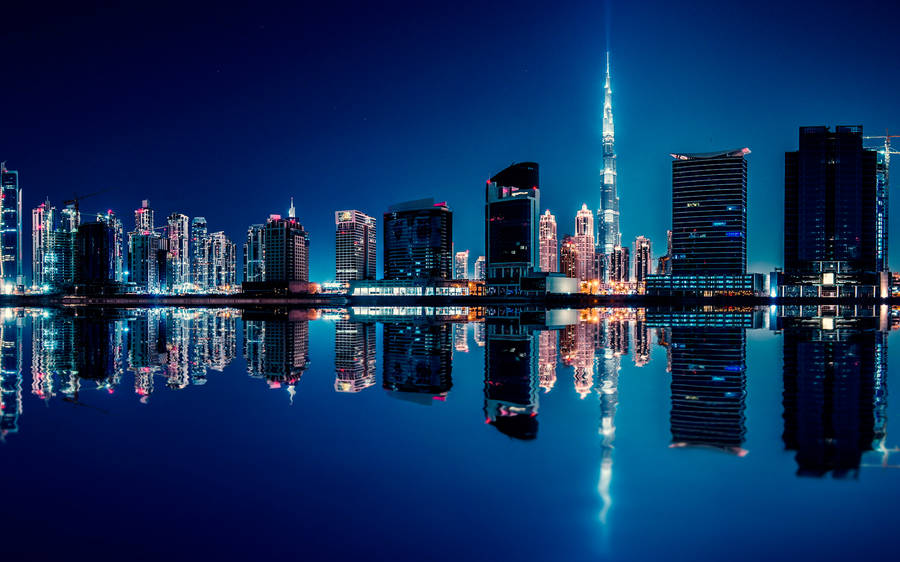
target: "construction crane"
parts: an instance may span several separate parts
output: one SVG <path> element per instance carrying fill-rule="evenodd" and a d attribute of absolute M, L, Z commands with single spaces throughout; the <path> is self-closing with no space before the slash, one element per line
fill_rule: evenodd
<path fill-rule="evenodd" d="M 884 154 L 884 164 L 885 170 L 884 172 L 887 179 L 888 170 L 890 163 L 890 154 L 900 155 L 900 151 L 892 150 L 891 147 L 891 138 L 900 138 L 900 135 L 891 135 L 886 129 L 885 135 L 873 136 L 864 136 L 863 139 L 868 140 L 883 140 L 883 148 L 874 149 Z"/>
<path fill-rule="evenodd" d="M 67 200 L 63 202 L 63 206 L 68 207 L 73 207 L 77 212 L 79 209 L 79 201 L 91 197 L 108 192 L 112 188 L 108 188 L 100 190 L 85 195 L 73 194 L 73 199 Z"/>

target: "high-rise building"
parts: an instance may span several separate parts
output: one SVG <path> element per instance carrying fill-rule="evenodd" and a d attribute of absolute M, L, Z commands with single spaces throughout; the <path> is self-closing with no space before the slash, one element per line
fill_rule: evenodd
<path fill-rule="evenodd" d="M 577 278 L 577 265 L 579 256 L 577 243 L 572 235 L 567 235 L 563 237 L 560 249 L 560 272 L 570 278 Z"/>
<path fill-rule="evenodd" d="M 862 126 L 837 126 L 833 132 L 826 126 L 800 128 L 799 151 L 785 153 L 784 289 L 794 296 L 834 296 L 864 296 L 858 292 L 864 285 L 867 296 L 873 296 L 879 271 L 886 270 L 886 261 L 878 259 L 877 227 L 879 223 L 876 172 L 877 163 L 876 152 L 862 147 Z"/>
<path fill-rule="evenodd" d="M 264 282 L 269 283 L 309 283 L 309 234 L 295 218 L 284 219 L 279 215 L 271 215 L 264 228 Z"/>
<path fill-rule="evenodd" d="M 119 283 L 124 282 L 126 275 L 126 241 L 123 223 L 115 214 L 111 209 L 105 213 L 97 215 L 97 221 L 106 225 L 111 232 L 111 256 L 113 271 L 112 280 Z"/>
<path fill-rule="evenodd" d="M 128 238 L 128 272 L 127 281 L 133 282 L 139 292 L 156 292 L 159 288 L 159 270 L 157 254 L 160 240 L 159 235 L 152 231 L 143 230 L 129 233 Z"/>
<path fill-rule="evenodd" d="M 205 289 L 219 291 L 230 291 L 236 283 L 236 251 L 235 244 L 221 231 L 208 234 L 205 238 L 206 249 L 202 253 L 208 257 L 207 272 L 204 276 L 207 284 Z"/>
<path fill-rule="evenodd" d="M 189 242 L 191 235 L 189 217 L 179 213 L 173 213 L 168 218 L 168 226 L 167 231 L 169 242 L 169 257 L 171 261 L 172 277 L 170 281 L 172 289 L 180 290 L 187 284 L 192 283 L 191 268 L 191 255 L 189 249 Z"/>
<path fill-rule="evenodd" d="M 58 219 L 56 208 L 48 200 L 32 210 L 32 287 L 40 290 L 49 286 L 50 278 L 48 274 L 48 268 L 53 266 L 49 262 L 53 240 L 53 236 L 56 232 Z"/>
<path fill-rule="evenodd" d="M 485 256 L 478 256 L 474 263 L 474 280 L 477 281 L 484 282 L 486 279 L 486 263 Z"/>
<path fill-rule="evenodd" d="M 76 284 L 84 288 L 86 292 L 99 292 L 110 286 L 116 282 L 118 255 L 116 251 L 116 244 L 117 238 L 115 228 L 104 220 L 80 225 L 76 235 Z"/>
<path fill-rule="evenodd" d="M 540 271 L 547 272 L 559 272 L 558 256 L 559 248 L 557 234 L 557 225 L 555 216 L 547 209 L 544 214 L 540 216 L 539 229 Z"/>
<path fill-rule="evenodd" d="M 21 191 L 17 171 L 8 170 L 4 161 L 0 165 L 0 280 L 2 292 L 12 292 L 18 287 L 24 286 L 22 255 L 22 208 Z"/>
<path fill-rule="evenodd" d="M 645 285 L 647 276 L 653 273 L 652 268 L 652 252 L 651 241 L 647 238 L 643 236 L 639 236 L 635 239 L 634 246 L 634 278 L 640 289 Z"/>
<path fill-rule="evenodd" d="M 610 281 L 620 283 L 626 283 L 630 282 L 630 252 L 628 247 L 616 246 L 610 257 L 610 268 L 609 277 Z"/>
<path fill-rule="evenodd" d="M 143 200 L 140 208 L 135 211 L 135 232 L 142 232 L 147 231 L 151 232 L 154 231 L 155 226 L 154 217 L 154 212 L 152 208 L 150 208 L 149 200 Z"/>
<path fill-rule="evenodd" d="M 384 279 L 390 280 L 411 279 L 452 279 L 452 213 L 445 202 L 435 203 L 433 199 L 421 199 L 391 206 L 384 216 L 384 242 L 383 257 Z"/>
<path fill-rule="evenodd" d="M 348 283 L 354 280 L 374 280 L 376 276 L 376 219 L 356 210 L 335 211 L 336 235 L 335 241 L 336 257 L 336 271 L 335 280 L 341 283 Z"/>
<path fill-rule="evenodd" d="M 600 207 L 597 212 L 597 244 L 604 254 L 608 255 L 612 253 L 615 247 L 621 245 L 621 237 L 619 221 L 619 200 L 617 192 L 617 177 L 614 129 L 611 96 L 612 98 L 609 58 L 607 51 L 604 93 L 602 134 L 603 158 L 603 165 Z"/>
<path fill-rule="evenodd" d="M 189 246 L 191 251 L 191 280 L 198 290 L 204 291 L 209 288 L 208 272 L 209 266 L 209 257 L 206 252 L 208 231 L 207 220 L 203 217 L 194 217 L 191 221 L 191 233 Z"/>
<path fill-rule="evenodd" d="M 538 163 L 524 162 L 511 165 L 488 180 L 486 191 L 485 225 L 488 293 L 494 294 L 517 293 L 520 289 L 520 278 L 535 270 L 539 263 L 539 242 L 538 238 L 540 197 Z"/>
<path fill-rule="evenodd" d="M 576 214 L 575 229 L 575 235 L 574 239 L 578 250 L 578 254 L 576 262 L 576 278 L 580 281 L 588 281 L 594 278 L 594 251 L 595 247 L 594 236 L 593 214 L 584 203 L 582 207 Z"/>
<path fill-rule="evenodd" d="M 876 272 L 889 272 L 888 248 L 889 230 L 889 181 L 890 159 L 891 154 L 898 154 L 892 150 L 890 144 L 890 136 L 886 136 L 884 145 L 876 150 L 877 157 L 876 168 L 876 226 L 875 230 L 876 246 Z"/>
<path fill-rule="evenodd" d="M 469 250 L 456 252 L 454 258 L 454 279 L 460 279 L 464 280 L 469 278 L 468 271 L 468 264 Z"/>
<path fill-rule="evenodd" d="M 265 229 L 263 224 L 255 224 L 248 227 L 247 238 L 244 246 L 243 277 L 243 281 L 254 283 L 262 282 L 264 278 L 265 268 L 265 250 L 264 237 Z"/>

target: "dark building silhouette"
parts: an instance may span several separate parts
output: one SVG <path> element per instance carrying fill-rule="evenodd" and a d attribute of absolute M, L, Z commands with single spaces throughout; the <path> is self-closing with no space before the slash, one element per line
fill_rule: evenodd
<path fill-rule="evenodd" d="M 539 264 L 539 219 L 540 209 L 539 168 L 536 162 L 524 162 L 512 165 L 493 176 L 487 183 L 485 215 L 486 280 L 490 293 L 518 292 L 520 285 L 520 278 L 537 269 Z"/>
<path fill-rule="evenodd" d="M 397 395 L 393 393 L 405 393 L 436 396 L 444 396 L 452 388 L 452 323 L 436 321 L 416 322 L 385 322 L 383 328 L 383 387 L 397 397 L 413 399 L 408 395 Z M 425 398 L 422 402 L 430 402 L 432 398 Z"/>
<path fill-rule="evenodd" d="M 76 236 L 76 284 L 86 292 L 101 292 L 114 286 L 116 282 L 116 232 L 106 224 L 99 222 L 80 224 Z"/>
<path fill-rule="evenodd" d="M 435 203 L 433 199 L 421 199 L 391 206 L 383 216 L 384 223 L 383 230 L 384 244 L 383 257 L 384 279 L 391 280 L 416 279 L 452 279 L 452 213 L 444 202 Z"/>
<path fill-rule="evenodd" d="M 876 189 L 876 151 L 863 149 L 862 126 L 837 126 L 833 132 L 826 126 L 800 128 L 799 151 L 785 153 L 784 272 L 784 284 L 793 287 L 785 294 L 819 296 L 856 295 L 860 284 L 872 291 L 878 282 L 878 272 L 887 270 L 886 258 L 878 259 L 876 230 L 878 205 Z"/>
<path fill-rule="evenodd" d="M 844 317 L 840 316 L 806 317 L 780 317 L 783 330 L 784 422 L 783 440 L 786 448 L 796 452 L 797 474 L 803 476 L 822 476 L 830 472 L 836 477 L 855 475 L 860 465 L 862 454 L 872 449 L 873 441 L 883 436 L 883 427 L 877 421 L 876 403 L 884 397 L 887 369 L 887 351 L 886 334 L 878 330 L 877 318 Z"/>

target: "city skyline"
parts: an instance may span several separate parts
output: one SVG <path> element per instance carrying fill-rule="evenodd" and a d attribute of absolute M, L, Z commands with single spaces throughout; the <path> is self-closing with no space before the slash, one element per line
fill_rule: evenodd
<path fill-rule="evenodd" d="M 655 18 L 640 22 L 630 6 L 615 5 L 608 17 L 601 8 L 548 18 L 543 25 L 558 30 L 564 19 L 568 27 L 561 45 L 552 47 L 543 39 L 514 54 L 490 45 L 486 62 L 464 72 L 458 65 L 476 54 L 468 50 L 452 57 L 428 50 L 438 64 L 464 83 L 482 82 L 485 74 L 500 72 L 509 87 L 530 83 L 535 71 L 545 72 L 550 85 L 536 88 L 511 112 L 480 96 L 461 95 L 457 102 L 442 94 L 434 107 L 418 105 L 408 119 L 396 112 L 404 98 L 375 112 L 381 89 L 332 124 L 349 133 L 350 151 L 341 150 L 326 136 L 315 150 L 291 150 L 301 132 L 316 134 L 323 120 L 306 121 L 306 109 L 327 103 L 322 91 L 295 107 L 297 117 L 280 126 L 258 112 L 255 97 L 242 115 L 254 117 L 260 131 L 229 141 L 231 148 L 220 152 L 218 117 L 197 110 L 200 97 L 222 81 L 202 85 L 189 79 L 183 99 L 167 94 L 149 105 L 147 115 L 116 123 L 117 114 L 133 106 L 118 101 L 101 111 L 96 101 L 79 96 L 99 142 L 75 146 L 70 132 L 82 122 L 70 102 L 42 110 L 59 124 L 59 133 L 49 136 L 32 127 L 38 107 L 21 96 L 41 99 L 40 80 L 22 81 L 27 87 L 5 94 L 8 103 L 22 110 L 4 116 L 10 140 L 0 144 L 0 154 L 21 176 L 25 210 L 34 208 L 47 197 L 56 202 L 99 188 L 116 188 L 96 200 L 122 216 L 142 198 L 154 199 L 161 217 L 176 211 L 217 221 L 232 240 L 243 240 L 247 225 L 278 212 L 291 195 L 305 199 L 298 217 L 311 234 L 311 279 L 322 281 L 332 277 L 333 236 L 329 227 L 334 210 L 353 207 L 376 216 L 383 211 L 377 194 L 389 188 L 395 201 L 421 196 L 417 187 L 402 181 L 390 159 L 372 167 L 382 150 L 370 141 L 380 137 L 388 147 L 419 145 L 392 158 L 419 173 L 432 166 L 445 171 L 429 194 L 446 199 L 458 218 L 456 246 L 480 256 L 480 236 L 467 234 L 480 219 L 480 206 L 473 199 L 483 180 L 509 161 L 535 160 L 544 168 L 542 208 L 562 217 L 585 202 L 595 208 L 600 174 L 602 89 L 606 50 L 610 50 L 616 115 L 616 146 L 623 241 L 642 235 L 658 241 L 666 239 L 667 153 L 679 150 L 702 152 L 728 146 L 750 146 L 748 269 L 764 272 L 781 263 L 781 217 L 768 218 L 769 200 L 781 198 L 783 152 L 793 149 L 798 126 L 863 123 L 867 134 L 876 135 L 900 120 L 881 83 L 875 60 L 875 32 L 861 36 L 845 52 L 806 37 L 810 30 L 779 38 L 779 48 L 799 49 L 799 54 L 836 65 L 845 88 L 827 88 L 834 75 L 823 73 L 818 62 L 800 71 L 775 55 L 777 49 L 750 32 L 753 25 L 775 31 L 785 24 L 764 9 L 748 10 L 744 19 L 716 21 L 723 36 L 701 36 L 700 28 L 711 23 L 701 8 L 695 21 L 686 21 L 679 45 L 686 52 L 717 52 L 684 69 L 628 37 L 631 30 L 673 37 Z M 207 76 L 232 75 L 248 56 L 255 60 L 288 39 L 272 14 L 250 18 L 257 26 L 229 20 L 246 37 L 266 37 L 249 55 L 224 50 L 216 73 L 217 58 L 186 35 L 181 19 L 166 29 L 176 46 L 197 54 Z M 43 78 L 19 64 L 40 62 L 46 51 L 23 52 L 35 38 L 59 29 L 53 21 L 45 25 L 31 23 L 33 34 L 8 38 L 13 55 L 5 70 L 30 78 Z M 504 128 L 521 140 L 464 145 L 461 125 L 445 122 L 448 116 L 424 110 L 448 104 L 454 121 Z M 470 21 L 479 14 L 481 24 L 500 17 L 501 10 L 465 8 L 444 23 L 429 23 L 430 31 L 453 29 L 462 37 L 476 30 Z M 74 51 L 95 55 L 101 41 L 119 32 L 104 24 L 131 11 L 98 17 L 76 14 L 85 28 L 101 30 Z M 260 184 L 269 196 L 253 198 L 241 207 L 248 216 L 237 217 L 224 201 L 207 201 L 206 193 L 238 194 L 237 185 Z M 145 127 L 147 119 L 169 109 L 181 118 L 167 147 L 149 146 L 160 127 Z M 180 189 L 167 190 L 135 173 L 151 165 L 167 170 Z M 136 66 L 154 75 L 162 69 L 145 52 L 161 46 L 150 37 L 141 37 Z M 428 130 L 440 131 L 433 144 L 408 134 L 413 123 L 428 118 Z M 357 68 L 359 53 L 348 47 L 335 54 L 335 68 Z M 757 55 L 716 75 L 717 63 L 742 50 Z M 117 92 L 127 95 L 142 86 L 147 77 L 126 73 Z M 67 170 L 82 166 L 92 170 L 86 181 L 64 181 Z M 340 159 L 350 156 L 368 170 L 366 181 Z M 347 188 L 322 201 L 310 189 Z M 839 20 L 822 10 L 807 16 L 821 24 Z M 170 67 L 177 76 L 189 76 L 193 67 L 185 63 Z M 95 72 L 104 77 L 113 61 L 103 57 Z M 337 13 L 317 13 L 327 26 L 337 24 Z M 667 96 L 656 96 L 652 83 L 667 83 Z M 334 72 L 317 67 L 307 78 L 324 77 Z M 660 19 L 676 7 L 653 6 Z M 424 85 L 430 91 L 442 83 L 430 75 Z M 392 53 L 414 37 L 383 47 Z M 536 119 L 521 119 L 520 109 L 531 109 Z M 204 14 L 185 13 L 185 21 L 203 20 Z M 388 75 L 416 64 L 413 56 Z M 520 32 L 540 36 L 528 21 Z M 806 6 L 791 5 L 788 12 L 805 14 Z M 74 62 L 65 57 L 57 63 L 66 71 Z M 843 23 L 863 16 L 841 12 Z M 202 150 L 185 146 L 187 140 L 208 147 Z M 374 150 L 364 155 L 358 151 L 365 145 Z M 452 168 L 442 161 L 454 154 Z M 343 95 L 338 106 L 354 101 Z M 563 59 L 578 63 L 552 66 Z M 177 149 L 190 157 L 174 158 Z M 352 17 L 346 26 L 362 25 Z M 237 96 L 231 85 L 222 91 Z M 262 149 L 248 146 L 259 139 Z M 213 34 L 212 45 L 224 40 Z M 568 56 L 577 45 L 578 57 Z M 112 146 L 110 135 L 121 140 Z"/>

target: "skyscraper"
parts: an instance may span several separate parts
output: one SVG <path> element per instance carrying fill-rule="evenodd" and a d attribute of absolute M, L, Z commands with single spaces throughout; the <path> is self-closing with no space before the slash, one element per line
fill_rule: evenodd
<path fill-rule="evenodd" d="M 384 216 L 384 242 L 383 257 L 384 279 L 390 280 L 411 279 L 452 279 L 452 212 L 445 202 L 435 203 L 433 199 L 421 199 L 391 206 Z"/>
<path fill-rule="evenodd" d="M 535 270 L 539 263 L 539 242 L 538 237 L 540 196 L 538 163 L 524 162 L 511 165 L 488 180 L 486 190 L 485 226 L 488 294 L 517 293 L 520 289 L 520 278 Z"/>
<path fill-rule="evenodd" d="M 614 130 L 611 95 L 612 97 L 609 57 L 608 51 L 606 61 L 606 72 L 604 88 L 603 119 L 602 128 L 603 164 L 600 206 L 597 212 L 598 231 L 597 244 L 607 256 L 612 253 L 615 247 L 621 244 L 621 236 L 619 222 L 619 200 L 617 192 L 617 178 Z"/>
<path fill-rule="evenodd" d="M 356 210 L 335 211 L 336 234 L 335 239 L 336 259 L 335 263 L 336 271 L 335 279 L 342 283 L 348 283 L 353 280 L 376 279 L 376 219 Z"/>
<path fill-rule="evenodd" d="M 878 225 L 876 171 L 876 152 L 862 148 L 862 126 L 837 126 L 833 132 L 826 126 L 800 128 L 799 151 L 785 153 L 784 271 L 786 290 L 790 295 L 819 296 L 864 296 L 858 292 L 864 285 L 867 296 L 873 296 L 880 266 L 886 268 L 886 262 L 879 263 L 876 230 Z"/>
<path fill-rule="evenodd" d="M 2 292 L 13 292 L 17 287 L 25 285 L 22 270 L 22 213 L 21 189 L 19 185 L 18 172 L 8 170 L 4 161 L 0 165 L 0 280 Z"/>
<path fill-rule="evenodd" d="M 180 290 L 187 284 L 192 282 L 191 269 L 191 255 L 189 251 L 189 242 L 191 234 L 189 228 L 189 217 L 179 213 L 173 213 L 168 218 L 168 226 L 167 231 L 169 242 L 169 258 L 171 262 L 172 277 L 170 281 L 170 287 L 175 290 Z"/>
<path fill-rule="evenodd" d="M 292 283 L 299 283 L 297 290 L 304 291 L 309 280 L 309 234 L 295 218 L 284 219 L 279 215 L 271 215 L 264 228 L 264 282 L 284 285 L 289 287 Z"/>
<path fill-rule="evenodd" d="M 48 200 L 32 210 L 32 286 L 37 289 L 41 289 L 50 282 L 47 274 L 48 262 L 53 236 L 56 230 L 58 217 L 55 209 Z"/>
<path fill-rule="evenodd" d="M 140 208 L 135 211 L 135 231 L 141 232 L 144 231 L 153 231 L 155 226 L 154 217 L 154 212 L 151 207 L 150 209 L 149 200 L 143 200 Z"/>
<path fill-rule="evenodd" d="M 244 282 L 256 283 L 264 281 L 265 263 L 264 225 L 260 224 L 250 225 L 248 229 L 246 241 L 244 245 L 243 278 Z"/>
<path fill-rule="evenodd" d="M 461 279 L 463 280 L 468 279 L 468 264 L 469 250 L 455 252 L 454 261 L 454 279 Z"/>
<path fill-rule="evenodd" d="M 634 246 L 634 272 L 635 282 L 638 284 L 639 290 L 643 288 L 647 276 L 652 273 L 652 249 L 650 240 L 643 236 L 639 236 L 635 239 Z"/>
<path fill-rule="evenodd" d="M 611 282 L 626 283 L 630 282 L 630 252 L 628 247 L 616 246 L 611 254 L 609 278 Z"/>
<path fill-rule="evenodd" d="M 557 236 L 557 225 L 555 216 L 547 209 L 544 214 L 540 217 L 539 229 L 540 257 L 540 271 L 547 272 L 559 272 L 558 256 L 559 248 Z"/>
<path fill-rule="evenodd" d="M 560 272 L 570 278 L 577 278 L 578 248 L 574 236 L 567 235 L 563 237 L 560 249 Z"/>
<path fill-rule="evenodd" d="M 593 214 L 584 203 L 582 207 L 576 214 L 575 229 L 575 242 L 578 250 L 578 254 L 576 262 L 576 277 L 581 281 L 588 281 L 594 278 L 594 235 Z"/>
<path fill-rule="evenodd" d="M 209 259 L 206 253 L 207 247 L 206 241 L 208 233 L 207 220 L 203 217 L 194 217 L 191 222 L 191 229 L 190 246 L 191 254 L 191 282 L 201 291 L 206 291 L 209 287 L 209 282 L 207 278 L 209 263 Z"/>
<path fill-rule="evenodd" d="M 486 278 L 486 265 L 485 256 L 478 256 L 474 263 L 474 280 L 477 281 L 484 282 Z"/>
<path fill-rule="evenodd" d="M 208 258 L 207 273 L 203 276 L 206 280 L 206 289 L 218 291 L 230 291 L 236 283 L 236 251 L 235 244 L 221 231 L 208 234 L 205 238 L 206 247 L 203 252 Z"/>
<path fill-rule="evenodd" d="M 111 237 L 110 244 L 112 275 L 111 280 L 120 283 L 125 281 L 126 261 L 126 246 L 124 228 L 122 222 L 111 209 L 106 212 L 97 215 L 97 221 L 106 225 L 110 231 Z"/>

